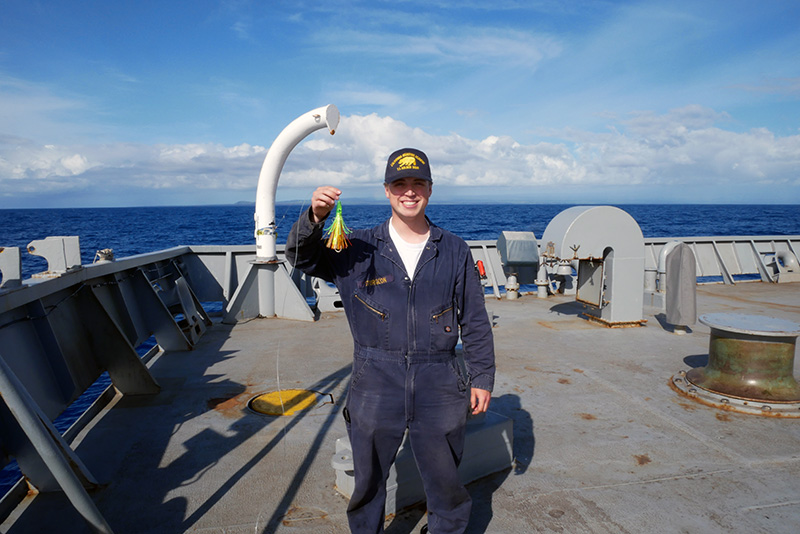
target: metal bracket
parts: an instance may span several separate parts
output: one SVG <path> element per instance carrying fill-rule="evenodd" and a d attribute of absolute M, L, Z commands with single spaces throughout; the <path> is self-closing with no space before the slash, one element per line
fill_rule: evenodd
<path fill-rule="evenodd" d="M 48 268 L 45 275 L 62 274 L 77 267 L 81 267 L 81 261 L 79 240 L 79 236 L 49 236 L 42 240 L 34 240 L 28 244 L 27 249 L 30 254 L 42 257 L 46 259 L 48 264 Z"/>
<path fill-rule="evenodd" d="M 17 247 L 0 247 L 0 290 L 21 287 L 21 264 L 20 249 Z"/>

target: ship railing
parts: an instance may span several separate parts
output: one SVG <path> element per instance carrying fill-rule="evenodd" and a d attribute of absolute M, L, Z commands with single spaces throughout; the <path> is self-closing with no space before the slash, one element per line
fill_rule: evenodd
<path fill-rule="evenodd" d="M 781 253 L 789 252 L 796 258 L 800 257 L 800 236 L 726 236 L 645 238 L 645 270 L 657 270 L 662 249 L 672 242 L 680 242 L 688 244 L 695 256 L 697 271 L 698 283 L 715 283 L 734 284 L 740 281 L 751 281 L 774 282 L 779 281 L 781 272 L 786 270 L 780 259 Z"/>
<path fill-rule="evenodd" d="M 740 236 L 670 237 L 644 238 L 644 248 L 645 270 L 657 271 L 661 253 L 664 247 L 674 242 L 683 242 L 690 246 L 695 256 L 697 277 L 698 284 L 715 283 L 732 284 L 751 281 L 778 282 L 784 274 L 784 279 L 796 280 L 797 272 L 793 278 L 786 277 L 786 267 L 781 260 L 782 253 L 790 253 L 794 259 L 800 258 L 800 236 L 793 236 Z M 484 281 L 488 292 L 499 298 L 510 270 L 502 264 L 496 245 L 496 241 L 468 241 L 475 261 L 482 260 L 486 268 L 486 277 Z M 527 284 L 523 284 L 523 290 L 536 291 L 535 286 L 531 286 L 531 280 L 526 280 Z"/>
<path fill-rule="evenodd" d="M 0 520 L 4 519 L 29 492 L 63 491 L 82 516 L 99 532 L 111 532 L 86 490 L 98 487 L 98 482 L 71 447 L 72 439 L 117 395 L 149 395 L 158 393 L 160 388 L 146 366 L 148 361 L 165 350 L 190 350 L 211 322 L 192 289 L 182 259 L 193 256 L 187 246 L 164 251 L 74 268 L 62 273 L 41 276 L 0 292 L 0 447 L 6 492 L 0 503 Z M 99 392 L 87 399 L 85 392 L 99 386 Z M 76 410 L 76 403 L 89 403 Z"/>
<path fill-rule="evenodd" d="M 692 249 L 696 258 L 698 283 L 719 283 L 732 284 L 749 281 L 777 282 L 781 267 L 778 256 L 784 250 L 800 258 L 800 236 L 721 236 L 717 237 L 674 237 L 644 238 L 644 248 L 645 270 L 657 270 L 659 256 L 664 247 L 674 241 L 687 243 Z M 197 291 L 202 291 L 201 300 L 211 300 L 226 303 L 234 293 L 240 280 L 244 279 L 248 266 L 255 258 L 253 246 L 230 247 L 196 246 L 191 248 L 196 257 L 193 261 L 199 262 L 199 272 L 194 278 L 201 278 L 205 281 Z M 496 240 L 470 240 L 469 244 L 474 260 L 483 262 L 486 274 L 483 280 L 488 296 L 500 298 L 505 289 L 506 280 L 511 270 L 501 262 Z M 287 264 L 290 276 L 311 305 L 315 303 L 323 311 L 342 309 L 334 286 L 318 279 L 307 277 Z M 536 291 L 533 280 L 521 280 L 521 290 Z M 283 246 L 279 245 L 277 250 L 279 261 L 283 261 Z"/>

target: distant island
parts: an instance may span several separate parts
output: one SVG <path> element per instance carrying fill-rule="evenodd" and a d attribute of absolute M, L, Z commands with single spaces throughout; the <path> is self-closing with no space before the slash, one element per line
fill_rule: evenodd
<path fill-rule="evenodd" d="M 346 203 L 354 205 L 381 205 L 387 203 L 386 199 L 362 198 L 348 198 Z M 309 203 L 309 199 L 296 199 L 292 200 L 276 201 L 275 205 L 301 205 Z M 255 206 L 255 201 L 239 201 L 232 204 L 236 206 Z"/>

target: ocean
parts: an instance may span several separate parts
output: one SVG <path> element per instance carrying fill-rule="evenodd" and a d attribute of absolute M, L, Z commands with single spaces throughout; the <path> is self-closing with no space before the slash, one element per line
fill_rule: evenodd
<path fill-rule="evenodd" d="M 45 259 L 24 253 L 29 242 L 50 236 L 79 236 L 83 264 L 93 263 L 97 250 L 112 248 L 117 258 L 183 245 L 254 245 L 254 205 L 227 205 L 222 206 L 142 207 L 132 208 L 0 209 L 0 247 L 21 247 L 24 278 L 47 269 Z M 800 204 L 782 205 L 632 204 L 617 206 L 630 214 L 639 224 L 645 237 L 674 237 L 740 235 L 800 235 Z M 497 239 L 502 230 L 531 231 L 540 239 L 550 219 L 570 205 L 546 204 L 504 204 L 464 205 L 431 203 L 427 212 L 432 221 L 467 240 Z M 349 205 L 345 202 L 343 206 L 344 220 L 350 228 L 368 228 L 384 220 L 390 213 L 388 204 L 364 205 Z M 284 243 L 292 224 L 307 207 L 299 205 L 277 205 L 278 243 Z"/>
<path fill-rule="evenodd" d="M 0 247 L 21 247 L 23 278 L 48 269 L 45 259 L 24 253 L 29 242 L 50 236 L 79 236 L 83 264 L 93 263 L 97 250 L 112 248 L 116 258 L 150 252 L 180 245 L 254 245 L 254 205 L 229 205 L 224 206 L 45 209 L 0 209 Z M 618 205 L 638 222 L 645 237 L 670 237 L 756 235 L 800 235 L 800 205 L 649 205 Z M 427 212 L 432 221 L 467 240 L 494 240 L 503 230 L 533 231 L 537 239 L 541 237 L 549 221 L 569 205 L 541 204 L 491 204 L 479 205 L 431 204 Z M 388 205 L 350 205 L 343 203 L 344 220 L 350 228 L 368 228 L 384 220 L 390 213 Z M 110 383 L 107 372 L 54 423 L 62 433 Z M 307 207 L 300 205 L 280 205 L 275 209 L 279 243 L 284 243 L 292 224 Z M 21 476 L 15 461 L 0 471 L 0 496 Z M 152 339 L 136 348 L 142 354 L 155 344 Z"/>

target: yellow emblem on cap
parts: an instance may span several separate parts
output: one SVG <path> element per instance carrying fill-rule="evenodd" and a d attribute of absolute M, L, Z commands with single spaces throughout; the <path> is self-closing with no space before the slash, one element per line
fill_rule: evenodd
<path fill-rule="evenodd" d="M 400 171 L 412 169 L 419 170 L 418 160 L 423 166 L 425 162 L 415 154 L 407 152 L 400 155 L 392 162 L 391 166 L 396 168 L 396 170 Z"/>

